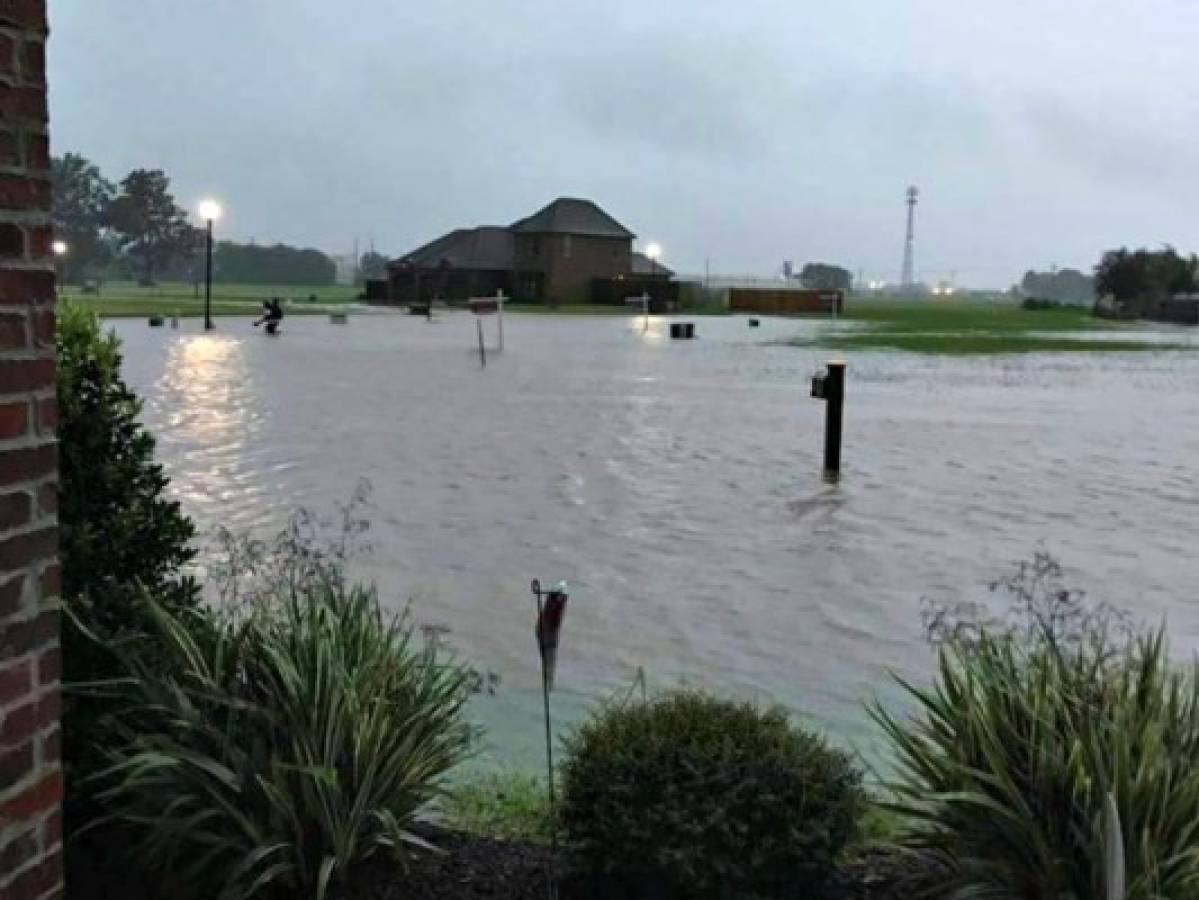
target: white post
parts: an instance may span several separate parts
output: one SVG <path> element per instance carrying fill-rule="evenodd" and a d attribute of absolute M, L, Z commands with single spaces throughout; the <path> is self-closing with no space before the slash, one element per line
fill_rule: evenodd
<path fill-rule="evenodd" d="M 650 299 L 647 291 L 643 290 L 642 299 L 644 318 L 644 324 L 643 331 L 648 331 L 649 324 L 650 304 Z"/>
<path fill-rule="evenodd" d="M 498 289 L 496 295 L 498 322 L 498 349 L 503 352 L 504 346 L 504 334 L 503 325 L 504 305 L 505 297 L 502 289 Z"/>

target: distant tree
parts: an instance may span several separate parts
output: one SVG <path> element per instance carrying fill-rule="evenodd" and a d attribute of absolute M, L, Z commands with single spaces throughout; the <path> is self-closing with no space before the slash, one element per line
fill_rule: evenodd
<path fill-rule="evenodd" d="M 1088 303 L 1094 298 L 1094 279 L 1075 269 L 1067 268 L 1051 272 L 1026 272 L 1019 286 L 1019 292 L 1028 297 L 1055 300 L 1068 303 Z"/>
<path fill-rule="evenodd" d="M 81 280 L 95 270 L 106 265 L 111 259 L 110 247 L 105 238 L 105 224 L 109 206 L 115 193 L 115 186 L 102 175 L 98 167 L 79 154 L 67 153 L 51 160 L 51 176 L 54 208 L 53 215 L 56 238 L 66 242 L 68 253 L 59 262 L 61 276 L 64 282 Z"/>
<path fill-rule="evenodd" d="M 1199 283 L 1199 259 L 1193 254 L 1188 257 L 1181 256 L 1173 247 L 1165 246 L 1161 251 L 1151 251 L 1144 248 L 1131 252 L 1126 248 L 1105 252 L 1095 270 L 1095 293 L 1097 298 L 1112 297 L 1126 313 L 1139 314 L 1146 312 L 1162 301 L 1176 294 L 1195 292 Z"/>
<path fill-rule="evenodd" d="M 383 279 L 387 277 L 387 269 L 388 259 L 383 255 L 371 250 L 362 256 L 359 265 L 359 277 L 363 280 L 372 280 Z"/>
<path fill-rule="evenodd" d="M 170 181 L 161 170 L 138 169 L 131 172 L 121 183 L 121 193 L 109 204 L 107 222 L 119 236 L 122 251 L 130 260 L 142 284 L 153 284 L 156 275 L 194 252 L 194 228 L 188 223 L 185 211 L 178 206 L 169 190 Z"/>
<path fill-rule="evenodd" d="M 849 290 L 852 280 L 851 273 L 845 268 L 830 264 L 815 262 L 806 263 L 800 273 L 800 281 L 805 288 L 820 290 Z"/>
<path fill-rule="evenodd" d="M 269 246 L 220 241 L 215 250 L 214 261 L 215 278 L 220 281 L 250 284 L 324 286 L 334 284 L 336 275 L 336 265 L 327 255 L 318 250 L 310 248 L 303 249 L 280 244 Z"/>

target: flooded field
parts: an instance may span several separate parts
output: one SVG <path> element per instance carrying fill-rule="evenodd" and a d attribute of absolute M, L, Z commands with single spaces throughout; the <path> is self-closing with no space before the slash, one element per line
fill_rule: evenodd
<path fill-rule="evenodd" d="M 1167 615 L 1176 652 L 1199 648 L 1198 562 L 1193 551 L 1199 507 L 1199 353 L 1179 352 L 927 356 L 885 351 L 849 352 L 844 478 L 831 487 L 819 475 L 823 405 L 808 397 L 809 381 L 828 351 L 782 345 L 822 325 L 770 319 L 750 330 L 743 318 L 699 318 L 693 343 L 667 340 L 667 321 L 655 319 L 648 332 L 627 318 L 511 316 L 506 323 L 506 350 L 479 366 L 473 318 L 453 313 L 432 324 L 405 316 L 358 316 L 343 328 L 319 319 L 288 319 L 281 339 L 263 338 L 243 319 L 220 320 L 214 335 L 121 322 L 127 380 L 142 396 L 175 492 L 202 528 L 272 529 L 298 504 L 330 511 L 365 477 L 373 486 L 369 555 L 359 567 L 397 607 L 411 600 L 418 621 L 447 625 L 466 659 L 503 676 L 499 694 L 476 703 L 497 761 L 536 765 L 540 703 L 529 579 L 572 584 L 554 700 L 565 721 L 595 697 L 627 687 L 642 666 L 651 688 L 688 680 L 784 703 L 868 753 L 875 736 L 861 705 L 878 691 L 889 697 L 888 669 L 919 677 L 931 663 L 920 629 L 920 598 L 972 597 L 1043 543 L 1091 593 L 1153 620 Z"/>

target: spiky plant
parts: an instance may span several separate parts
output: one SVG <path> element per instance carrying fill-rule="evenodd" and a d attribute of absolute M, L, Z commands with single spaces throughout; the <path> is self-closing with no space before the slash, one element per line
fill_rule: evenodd
<path fill-rule="evenodd" d="M 134 833 L 142 860 L 171 873 L 175 882 L 193 886 L 197 896 L 236 900 L 272 896 L 333 898 L 353 865 L 382 850 L 393 854 L 402 865 L 411 847 L 424 843 L 411 829 L 415 819 L 439 792 L 442 776 L 467 755 L 471 734 L 461 712 L 467 696 L 466 673 L 430 648 L 418 646 L 406 621 L 383 612 L 373 591 L 318 580 L 247 614 L 222 617 L 212 630 L 194 631 L 161 608 L 155 614 L 169 651 L 182 661 L 167 678 L 135 656 L 125 657 L 131 675 L 121 686 L 120 742 L 99 780 L 99 797 L 109 811 L 107 820 Z"/>
<path fill-rule="evenodd" d="M 945 895 L 956 898 L 1011 898 L 1015 900 L 1084 900 L 1108 896 L 1122 886 L 1126 900 L 1181 900 L 1199 896 L 1199 696 L 1195 671 L 1171 668 L 1162 632 L 1143 635 L 1124 650 L 1115 651 L 1099 632 L 1071 649 L 1049 640 L 1025 643 L 984 633 L 967 648 L 953 643 L 941 649 L 936 683 L 929 689 L 904 684 L 916 706 L 916 716 L 905 721 L 876 706 L 872 712 L 892 742 L 899 766 L 892 807 L 912 824 L 909 842 L 946 860 L 957 875 Z"/>

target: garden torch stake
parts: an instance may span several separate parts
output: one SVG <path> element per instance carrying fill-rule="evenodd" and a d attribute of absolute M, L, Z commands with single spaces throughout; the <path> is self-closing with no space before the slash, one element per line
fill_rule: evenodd
<path fill-rule="evenodd" d="M 549 696 L 553 686 L 559 636 L 568 596 L 564 582 L 560 582 L 555 588 L 543 593 L 539 580 L 533 579 L 531 586 L 537 605 L 537 619 L 535 633 L 537 638 L 541 665 L 546 746 L 551 846 L 551 852 L 547 868 L 547 892 L 551 900 L 556 896 L 554 867 L 557 854 L 557 838 L 551 718 Z"/>

